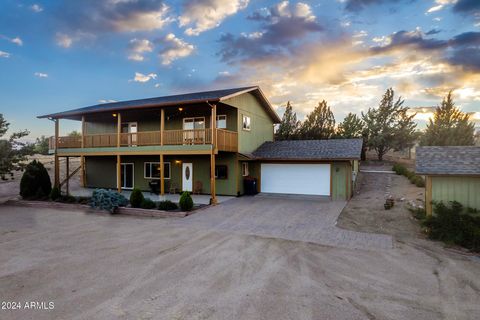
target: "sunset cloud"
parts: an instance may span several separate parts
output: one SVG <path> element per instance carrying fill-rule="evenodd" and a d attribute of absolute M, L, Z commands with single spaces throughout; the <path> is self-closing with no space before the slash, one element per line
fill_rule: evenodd
<path fill-rule="evenodd" d="M 135 72 L 135 77 L 129 81 L 144 83 L 145 83 L 151 80 L 157 79 L 157 74 L 153 73 L 147 74 L 143 74 L 139 72 Z"/>
<path fill-rule="evenodd" d="M 11 54 L 7 52 L 4 51 L 0 51 L 0 58 L 10 58 Z"/>
<path fill-rule="evenodd" d="M 192 54 L 195 49 L 194 45 L 190 44 L 183 40 L 178 38 L 172 33 L 170 33 L 163 39 L 162 39 L 160 43 L 162 47 L 160 51 L 160 55 L 161 59 L 163 65 L 170 65 L 174 61 L 180 58 L 186 57 Z"/>
<path fill-rule="evenodd" d="M 153 51 L 154 47 L 153 43 L 147 39 L 139 39 L 135 38 L 129 41 L 129 53 L 130 51 L 128 58 L 130 60 L 139 61 L 143 61 L 144 59 L 144 54 Z"/>

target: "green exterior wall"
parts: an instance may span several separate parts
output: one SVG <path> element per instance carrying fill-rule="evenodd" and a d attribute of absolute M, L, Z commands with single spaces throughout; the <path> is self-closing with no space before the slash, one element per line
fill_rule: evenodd
<path fill-rule="evenodd" d="M 164 156 L 164 162 L 170 162 L 171 174 L 170 179 L 165 179 L 166 192 L 168 193 L 170 185 L 173 183 L 179 191 L 182 189 L 182 163 L 193 163 L 193 182 L 201 181 L 203 186 L 202 193 L 210 194 L 210 155 L 198 155 L 196 156 Z M 86 167 L 87 187 L 94 188 L 105 188 L 116 189 L 116 157 L 110 157 L 96 156 L 94 157 L 86 157 Z M 237 196 L 236 156 L 234 153 L 220 153 L 216 158 L 216 165 L 227 165 L 228 179 L 216 179 L 216 193 L 219 195 L 226 195 Z M 148 183 L 151 179 L 144 178 L 144 162 L 160 162 L 158 154 L 149 156 L 121 156 L 121 163 L 134 163 L 134 187 L 141 189 L 143 191 L 151 191 Z"/>
<path fill-rule="evenodd" d="M 455 201 L 459 202 L 466 207 L 480 209 L 480 177 L 474 177 L 446 176 L 431 176 L 432 184 L 432 201 L 437 202 L 444 201 L 442 202 Z"/>
<path fill-rule="evenodd" d="M 239 153 L 251 153 L 266 141 L 273 141 L 274 136 L 273 133 L 273 122 L 271 118 L 255 97 L 249 93 L 248 93 L 225 100 L 224 102 L 237 108 L 238 115 L 237 116 L 238 121 L 237 121 L 239 145 Z M 251 118 L 251 130 L 247 131 L 242 129 L 243 114 Z"/>
<path fill-rule="evenodd" d="M 331 181 L 332 193 L 332 200 L 347 200 L 351 197 L 352 183 L 349 172 L 352 170 L 350 163 L 342 162 L 335 162 L 331 164 L 332 166 L 331 172 L 332 178 L 331 176 L 332 182 Z"/>

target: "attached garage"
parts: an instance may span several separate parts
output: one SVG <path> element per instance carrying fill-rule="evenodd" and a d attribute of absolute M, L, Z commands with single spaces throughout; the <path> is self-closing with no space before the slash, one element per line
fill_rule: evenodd
<path fill-rule="evenodd" d="M 265 193 L 301 194 L 312 195 L 330 196 L 331 192 L 330 187 L 330 178 L 331 164 L 313 164 L 309 163 L 303 164 L 298 163 L 294 164 L 276 163 L 261 163 L 261 191 Z"/>
<path fill-rule="evenodd" d="M 362 139 L 332 139 L 330 140 L 301 140 L 266 142 L 253 153 L 255 160 L 260 162 L 259 185 L 259 192 L 264 193 L 309 195 L 328 197 L 334 200 L 348 200 L 352 196 L 354 183 L 357 173 L 361 153 Z"/>

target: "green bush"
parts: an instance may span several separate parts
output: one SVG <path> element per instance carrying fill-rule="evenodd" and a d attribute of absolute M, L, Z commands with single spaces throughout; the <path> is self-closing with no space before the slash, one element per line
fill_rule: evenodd
<path fill-rule="evenodd" d="M 182 194 L 179 201 L 179 205 L 182 211 L 190 211 L 193 207 L 194 204 L 189 192 L 186 191 L 182 193 Z"/>
<path fill-rule="evenodd" d="M 54 201 L 55 201 L 61 197 L 61 195 L 60 188 L 59 188 L 55 186 L 51 189 L 50 195 L 50 199 Z"/>
<path fill-rule="evenodd" d="M 131 193 L 130 198 L 130 203 L 132 207 L 136 208 L 140 208 L 143 201 L 144 201 L 144 197 L 140 189 L 134 188 Z"/>
<path fill-rule="evenodd" d="M 393 171 L 398 175 L 402 175 L 408 178 L 412 184 L 414 184 L 418 187 L 425 187 L 425 183 L 424 179 L 420 176 L 416 175 L 415 172 L 409 170 L 404 166 L 397 163 L 393 165 L 392 170 Z"/>
<path fill-rule="evenodd" d="M 145 198 L 141 203 L 141 208 L 144 209 L 152 209 L 156 208 L 156 206 L 155 202 L 148 198 Z"/>
<path fill-rule="evenodd" d="M 420 176 L 416 175 L 414 176 L 409 180 L 418 187 L 423 187 L 421 188 L 425 187 L 425 182 L 423 178 Z"/>
<path fill-rule="evenodd" d="M 411 207 L 407 209 L 412 213 L 412 214 L 415 219 L 420 220 L 424 220 L 426 216 L 426 212 L 424 208 L 418 207 Z"/>
<path fill-rule="evenodd" d="M 41 162 L 34 160 L 26 166 L 26 167 L 20 182 L 20 195 L 25 199 L 46 199 L 50 194 L 52 187 L 49 175 L 47 171 Z"/>
<path fill-rule="evenodd" d="M 76 197 L 69 195 L 64 195 L 62 196 L 61 196 L 57 199 L 59 202 L 66 203 L 76 203 L 77 201 Z"/>
<path fill-rule="evenodd" d="M 98 209 L 107 210 L 111 213 L 115 213 L 118 207 L 126 206 L 128 202 L 126 198 L 118 192 L 109 190 L 101 189 L 94 190 L 90 199 L 90 207 Z"/>
<path fill-rule="evenodd" d="M 459 245 L 476 252 L 480 252 L 480 217 L 469 215 L 460 203 L 454 201 L 447 205 L 441 202 L 434 204 L 434 214 L 427 217 L 422 224 L 427 228 L 429 237 L 436 240 L 440 240 L 446 243 Z"/>
<path fill-rule="evenodd" d="M 175 210 L 179 207 L 177 205 L 169 200 L 164 200 L 166 201 L 161 201 L 159 204 L 158 209 L 161 210 L 168 211 Z"/>

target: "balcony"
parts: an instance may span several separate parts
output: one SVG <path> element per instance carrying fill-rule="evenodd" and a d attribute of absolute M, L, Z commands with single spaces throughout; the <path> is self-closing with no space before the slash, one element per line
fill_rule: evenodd
<path fill-rule="evenodd" d="M 163 144 L 161 131 L 146 131 L 134 133 L 120 133 L 120 147 L 157 146 L 163 145 L 167 146 L 182 145 L 208 145 L 212 144 L 212 129 L 195 129 L 193 130 L 167 130 L 163 131 Z M 105 134 L 88 134 L 81 137 L 74 137 L 66 136 L 58 138 L 58 149 L 67 149 L 82 148 L 82 137 L 83 139 L 83 148 L 117 147 L 118 140 L 116 133 L 107 133 Z M 237 152 L 238 148 L 238 136 L 237 132 L 221 129 L 217 129 L 217 147 L 219 151 Z M 50 137 L 49 142 L 49 147 L 51 150 L 55 149 L 55 137 Z"/>

